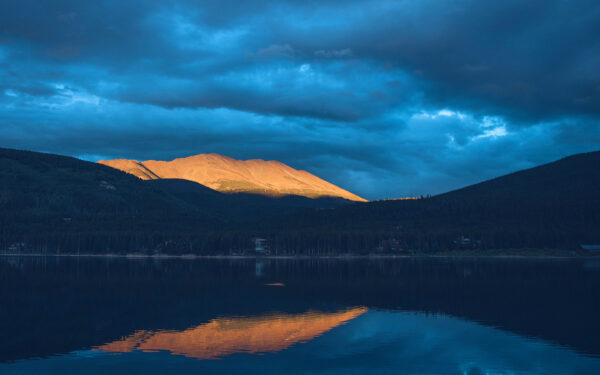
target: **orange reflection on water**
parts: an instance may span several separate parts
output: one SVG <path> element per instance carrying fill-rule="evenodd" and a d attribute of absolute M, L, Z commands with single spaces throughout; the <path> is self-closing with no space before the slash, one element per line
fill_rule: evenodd
<path fill-rule="evenodd" d="M 200 359 L 214 359 L 240 352 L 251 353 L 277 352 L 287 348 L 297 343 L 308 341 L 322 334 L 359 316 L 367 311 L 367 307 L 358 307 L 334 313 L 308 312 L 301 314 L 282 314 L 254 317 L 232 318 L 219 318 L 199 326 L 181 331 L 166 330 L 162 331 L 138 331 L 124 339 L 108 343 L 95 348 L 106 352 L 130 352 L 134 350 L 149 351 L 168 351 L 173 354 Z"/>

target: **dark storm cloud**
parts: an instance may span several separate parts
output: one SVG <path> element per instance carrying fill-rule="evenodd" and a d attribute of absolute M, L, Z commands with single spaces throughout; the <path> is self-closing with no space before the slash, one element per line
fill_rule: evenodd
<path fill-rule="evenodd" d="M 16 61 L 37 61 L 48 64 L 48 70 L 63 71 L 63 64 L 83 63 L 102 66 L 106 74 L 143 72 L 155 81 L 166 76 L 193 80 L 199 88 L 199 94 L 186 85 L 169 87 L 170 94 L 163 104 L 157 97 L 139 94 L 148 90 L 144 77 L 138 77 L 125 88 L 125 99 L 167 106 L 230 107 L 232 102 L 249 94 L 243 90 L 234 91 L 232 101 L 218 92 L 214 99 L 202 95 L 202 90 L 213 90 L 212 82 L 205 87 L 204 81 L 226 76 L 243 82 L 251 68 L 270 63 L 259 57 L 276 59 L 269 67 L 278 67 L 278 59 L 287 58 L 306 64 L 328 58 L 353 58 L 371 62 L 373 70 L 407 71 L 417 79 L 429 82 L 424 102 L 433 106 L 453 106 L 485 112 L 538 119 L 583 113 L 599 114 L 600 106 L 600 7 L 596 1 L 506 1 L 498 2 L 425 0 L 417 2 L 295 2 L 243 2 L 227 7 L 221 2 L 167 2 L 115 1 L 93 2 L 68 1 L 54 2 L 2 2 L 2 38 Z M 279 90 L 240 108 L 263 113 L 319 115 L 310 102 L 298 100 L 294 109 L 276 102 L 267 110 L 269 99 L 279 98 Z M 341 66 L 337 73 L 345 80 L 348 74 L 358 74 L 348 66 Z M 347 90 L 353 95 L 366 94 L 364 86 Z M 353 102 L 344 104 L 347 112 L 357 111 L 357 104 Z M 380 95 L 394 95 L 380 81 Z M 366 111 L 376 100 L 359 104 L 359 111 Z M 328 89 L 327 83 L 322 83 L 311 90 Z M 352 121 L 356 116 L 341 115 Z"/>
<path fill-rule="evenodd" d="M 403 69 L 431 83 L 425 103 L 440 106 L 455 106 L 510 116 L 538 119 L 581 113 L 600 114 L 600 45 L 600 4 L 596 1 L 503 1 L 499 2 L 461 1 L 450 2 L 426 0 L 417 2 L 392 2 L 380 7 L 373 6 L 371 10 L 349 12 L 349 23 L 333 28 L 326 23 L 313 25 L 310 30 L 303 30 L 303 25 L 286 23 L 277 34 L 279 38 L 301 49 L 325 51 L 345 48 L 361 59 L 370 59 L 393 69 Z"/>
<path fill-rule="evenodd" d="M 591 0 L 482 2 L 473 0 L 371 1 L 250 1 L 226 3 L 219 1 L 22 1 L 0 2 L 0 145 L 75 155 L 89 159 L 121 157 L 165 159 L 204 152 L 216 152 L 240 158 L 278 159 L 295 167 L 306 169 L 369 198 L 435 193 L 577 152 L 600 148 L 600 3 Z"/>

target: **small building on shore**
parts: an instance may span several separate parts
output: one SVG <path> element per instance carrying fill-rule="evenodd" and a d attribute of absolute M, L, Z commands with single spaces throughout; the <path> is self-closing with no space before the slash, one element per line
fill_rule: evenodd
<path fill-rule="evenodd" d="M 391 239 L 382 240 L 380 241 L 378 247 L 375 249 L 379 252 L 400 252 L 404 250 L 400 241 L 394 238 L 389 238 Z"/>
<path fill-rule="evenodd" d="M 261 255 L 267 255 L 270 253 L 269 249 L 268 240 L 264 238 L 258 238 L 258 237 L 253 239 L 255 253 Z"/>
<path fill-rule="evenodd" d="M 19 252 L 23 251 L 25 248 L 25 243 L 21 242 L 17 242 L 19 243 L 14 243 L 8 246 L 7 251 L 12 253 Z"/>

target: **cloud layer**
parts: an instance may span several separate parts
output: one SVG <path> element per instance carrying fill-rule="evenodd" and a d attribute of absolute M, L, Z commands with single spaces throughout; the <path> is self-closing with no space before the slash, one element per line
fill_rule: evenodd
<path fill-rule="evenodd" d="M 166 159 L 211 151 L 238 158 L 277 159 L 296 168 L 305 169 L 370 199 L 437 193 L 571 154 L 600 149 L 600 3 L 591 0 L 482 2 L 473 0 L 375 1 L 250 1 L 225 5 L 221 1 L 129 2 L 107 1 L 85 2 L 70 0 L 48 2 L 7 0 L 0 4 L 0 145 L 72 155 L 89 159 L 109 158 Z"/>

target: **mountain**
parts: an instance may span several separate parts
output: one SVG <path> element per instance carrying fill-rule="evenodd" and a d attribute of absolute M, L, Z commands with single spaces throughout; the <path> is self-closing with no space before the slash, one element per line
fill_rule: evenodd
<path fill-rule="evenodd" d="M 0 249 L 12 249 L 35 251 L 71 251 L 75 250 L 90 251 L 151 246 L 172 234 L 195 230 L 213 230 L 222 225 L 221 221 L 176 197 L 133 176 L 109 167 L 64 156 L 0 148 L 0 244 Z"/>
<path fill-rule="evenodd" d="M 115 169 L 65 156 L 7 149 L 0 149 L 0 208 L 2 212 L 14 211 L 21 215 L 119 215 L 147 215 L 151 213 L 164 211 L 181 213 L 191 210 L 185 203 L 162 191 L 142 182 L 138 179 Z"/>
<path fill-rule="evenodd" d="M 587 200 L 600 198 L 600 151 L 568 156 L 559 160 L 532 168 L 519 171 L 440 195 L 442 197 L 457 199 L 462 198 L 475 199 L 525 199 L 544 200 L 555 203 Z"/>
<path fill-rule="evenodd" d="M 277 196 L 296 195 L 310 198 L 331 197 L 336 197 L 354 201 L 367 201 L 362 198 L 315 176 L 305 171 L 297 170 L 277 161 L 265 161 L 260 159 L 244 160 L 237 160 L 216 154 L 202 154 L 194 156 L 175 159 L 171 161 L 158 161 L 150 160 L 142 162 L 124 159 L 104 160 L 97 162 L 134 175 L 144 180 L 167 179 L 181 179 L 193 181 L 223 193 L 249 193 L 270 196 Z"/>
<path fill-rule="evenodd" d="M 146 174 L 162 178 L 144 180 L 105 165 L 87 162 L 68 157 L 23 151 L 0 149 L 0 250 L 35 252 L 55 252 L 120 253 L 219 254 L 242 253 L 253 249 L 253 237 L 264 238 L 272 252 L 279 255 L 365 254 L 373 252 L 402 253 L 443 252 L 458 249 L 484 252 L 490 249 L 579 249 L 581 244 L 600 244 L 600 152 L 575 155 L 552 163 L 514 173 L 447 193 L 421 199 L 379 201 L 348 204 L 349 200 L 338 198 L 311 198 L 295 195 L 271 197 L 247 193 L 225 194 L 193 181 L 168 178 L 150 162 Z"/>
<path fill-rule="evenodd" d="M 571 156 L 548 164 L 517 172 L 454 191 L 423 199 L 375 201 L 363 204 L 340 207 L 333 210 L 317 210 L 298 212 L 257 223 L 253 231 L 260 231 L 277 243 L 271 245 L 284 253 L 300 250 L 288 239 L 304 233 L 301 247 L 310 248 L 313 253 L 349 252 L 382 251 L 445 251 L 457 248 L 482 251 L 486 249 L 579 249 L 581 244 L 600 244 L 600 151 Z"/>
<path fill-rule="evenodd" d="M 252 194 L 224 194 L 192 181 L 167 179 L 143 180 L 114 168 L 69 157 L 41 153 L 0 148 L 0 250 L 42 252 L 112 252 L 161 251 L 171 252 L 190 251 L 191 242 L 208 251 L 217 251 L 222 231 L 234 231 L 239 223 L 309 208 L 330 208 L 352 202 L 341 198 L 309 198 L 297 196 L 270 197 Z M 250 241 L 240 237 L 236 247 L 246 246 Z M 224 241 L 229 246 L 233 246 L 233 242 Z"/>

